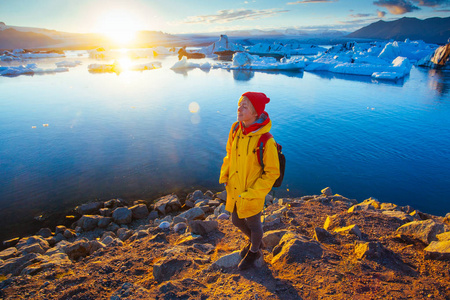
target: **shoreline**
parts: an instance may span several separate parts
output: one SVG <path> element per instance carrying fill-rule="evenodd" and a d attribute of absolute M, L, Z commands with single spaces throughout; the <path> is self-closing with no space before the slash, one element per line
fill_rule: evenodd
<path fill-rule="evenodd" d="M 447 299 L 450 295 L 450 249 L 445 248 L 450 242 L 450 212 L 444 218 L 426 214 L 407 206 L 401 207 L 391 203 L 381 203 L 372 198 L 359 202 L 331 192 L 327 187 L 320 194 L 295 198 L 266 198 L 267 207 L 264 212 L 264 243 L 263 256 L 251 270 L 241 271 L 237 270 L 240 248 L 246 244 L 243 235 L 232 224 L 224 208 L 225 194 L 196 190 L 183 199 L 173 194 L 164 196 L 150 206 L 144 201 L 135 201 L 128 207 L 124 201 L 114 199 L 104 202 L 93 202 L 78 206 L 76 211 L 82 216 L 71 227 L 57 226 L 54 230 L 42 228 L 37 235 L 21 239 L 0 253 L 0 296 L 7 297 L 66 299 L 74 296 L 92 299 L 96 298 L 131 297 L 127 299 L 168 297 L 194 299 L 220 299 L 237 295 L 270 299 L 326 298 L 337 299 L 359 295 L 378 298 L 393 297 Z"/>

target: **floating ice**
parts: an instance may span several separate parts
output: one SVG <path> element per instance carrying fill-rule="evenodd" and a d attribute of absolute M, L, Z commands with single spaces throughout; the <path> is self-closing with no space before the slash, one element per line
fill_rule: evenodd
<path fill-rule="evenodd" d="M 281 56 L 288 57 L 295 55 L 316 55 L 321 52 L 323 52 L 327 49 L 315 45 L 294 43 L 284 45 L 279 43 L 268 44 L 260 43 L 255 45 L 248 48 L 247 50 L 249 53 L 258 55 L 265 54 L 263 55 L 270 54 L 277 54 Z"/>
<path fill-rule="evenodd" d="M 181 60 L 177 61 L 170 69 L 176 70 L 185 69 L 197 68 L 204 69 L 211 69 L 212 65 L 208 62 L 202 63 L 195 63 L 191 61 L 188 61 L 186 57 L 184 55 Z"/>
<path fill-rule="evenodd" d="M 199 50 L 200 53 L 204 53 L 205 55 L 210 56 L 214 54 L 214 52 L 227 51 L 244 51 L 244 47 L 240 45 L 235 44 L 231 42 L 229 42 L 228 37 L 227 35 L 221 35 L 219 41 L 216 42 L 210 45 Z"/>
<path fill-rule="evenodd" d="M 63 61 L 55 63 L 57 67 L 66 67 L 68 68 L 77 66 L 82 64 L 82 62 L 80 61 Z"/>
<path fill-rule="evenodd" d="M 260 57 L 256 55 L 252 55 L 244 52 L 238 52 L 233 55 L 233 59 L 232 64 L 226 67 L 230 69 L 249 70 L 297 70 L 305 68 L 305 62 L 301 59 L 282 59 L 278 62 L 275 58 L 271 57 Z"/>
<path fill-rule="evenodd" d="M 38 68 L 36 64 L 27 64 L 26 66 L 20 65 L 22 66 L 10 67 L 0 67 L 0 76 L 12 76 L 27 75 L 42 74 L 46 74 L 60 72 L 64 72 L 68 71 L 68 68 L 64 68 L 60 67 L 61 68 L 46 69 Z"/>

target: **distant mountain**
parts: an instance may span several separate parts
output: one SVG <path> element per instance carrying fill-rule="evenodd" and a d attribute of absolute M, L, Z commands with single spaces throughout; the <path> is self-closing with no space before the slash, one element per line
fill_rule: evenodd
<path fill-rule="evenodd" d="M 32 32 L 23 32 L 10 28 L 0 31 L 0 49 L 6 49 L 27 48 L 46 47 L 57 43 L 58 42 L 46 35 Z"/>
<path fill-rule="evenodd" d="M 253 29 L 255 30 L 243 30 L 229 31 L 224 34 L 236 37 L 246 37 L 269 36 L 274 37 L 278 36 L 283 37 L 289 36 L 306 37 L 341 37 L 347 34 L 347 32 L 335 30 L 317 30 L 311 31 L 299 29 L 291 28 L 285 29 L 263 30 Z"/>
<path fill-rule="evenodd" d="M 427 43 L 446 44 L 450 36 L 450 17 L 444 18 L 431 18 L 423 20 L 415 18 L 409 18 L 405 17 L 394 21 L 387 22 L 381 20 L 375 23 L 373 23 L 350 34 L 346 37 L 353 38 L 376 39 L 388 40 L 393 39 L 402 41 L 406 39 L 415 40 L 422 40 Z"/>

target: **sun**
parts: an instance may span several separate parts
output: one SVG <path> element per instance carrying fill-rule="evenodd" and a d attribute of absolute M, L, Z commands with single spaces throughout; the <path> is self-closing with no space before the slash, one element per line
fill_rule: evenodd
<path fill-rule="evenodd" d="M 133 15 L 124 11 L 115 10 L 106 12 L 98 19 L 97 27 L 97 31 L 106 35 L 113 41 L 119 44 L 127 44 L 133 41 L 136 37 L 136 32 L 140 29 L 137 19 L 133 17 Z"/>

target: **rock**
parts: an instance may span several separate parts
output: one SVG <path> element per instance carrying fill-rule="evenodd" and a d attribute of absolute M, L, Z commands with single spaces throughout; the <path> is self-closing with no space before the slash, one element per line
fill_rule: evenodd
<path fill-rule="evenodd" d="M 219 220 L 228 220 L 230 216 L 228 216 L 230 215 L 226 213 L 222 213 L 216 218 Z"/>
<path fill-rule="evenodd" d="M 204 244 L 196 243 L 189 247 L 196 249 L 197 249 L 204 253 L 208 255 L 211 255 L 214 251 L 215 247 L 211 244 L 207 243 Z"/>
<path fill-rule="evenodd" d="M 380 243 L 378 242 L 356 242 L 355 245 L 355 253 L 358 259 L 368 258 L 369 259 L 379 258 L 384 257 L 388 250 Z"/>
<path fill-rule="evenodd" d="M 74 231 L 70 229 L 66 229 L 63 234 L 63 236 L 67 239 L 71 239 L 76 237 L 77 236 L 75 232 L 76 231 Z"/>
<path fill-rule="evenodd" d="M 110 231 L 115 232 L 119 229 L 120 229 L 120 226 L 113 222 L 111 223 L 107 226 L 106 230 Z"/>
<path fill-rule="evenodd" d="M 42 255 L 35 253 L 31 253 L 18 257 L 11 258 L 7 260 L 1 265 L 0 266 L 0 274 L 6 275 L 11 274 L 15 276 L 19 275 L 22 271 L 26 267 L 39 261 L 39 258 L 43 256 Z"/>
<path fill-rule="evenodd" d="M 158 227 L 161 229 L 169 229 L 170 227 L 170 223 L 166 221 L 164 221 L 160 223 Z"/>
<path fill-rule="evenodd" d="M 435 221 L 430 219 L 423 221 L 414 221 L 403 225 L 397 229 L 396 233 L 405 235 L 421 241 L 422 242 L 427 245 L 433 241 L 437 241 L 436 235 L 445 231 L 444 224 L 435 222 Z"/>
<path fill-rule="evenodd" d="M 150 237 L 148 241 L 154 243 L 168 243 L 167 238 L 165 233 L 161 232 L 157 234 L 151 237 Z"/>
<path fill-rule="evenodd" d="M 325 229 L 324 229 L 317 227 L 314 230 L 314 234 L 313 239 L 314 239 L 319 242 L 323 243 L 327 243 L 336 244 L 337 242 L 334 236 Z"/>
<path fill-rule="evenodd" d="M 212 221 L 192 220 L 188 221 L 188 225 L 189 229 L 192 233 L 201 235 L 205 235 L 214 230 L 218 228 L 218 222 L 214 220 Z"/>
<path fill-rule="evenodd" d="M 449 241 L 450 239 L 450 231 L 442 233 L 436 235 L 436 238 L 440 241 Z"/>
<path fill-rule="evenodd" d="M 188 220 L 203 219 L 205 218 L 205 214 L 203 210 L 199 207 L 194 207 L 178 215 L 178 217 L 180 217 L 184 218 Z"/>
<path fill-rule="evenodd" d="M 185 202 L 185 206 L 189 208 L 191 208 L 195 206 L 194 202 L 190 200 L 186 200 Z"/>
<path fill-rule="evenodd" d="M 109 208 L 101 208 L 99 211 L 100 215 L 106 217 L 110 217 L 112 216 L 112 212 L 114 212 Z"/>
<path fill-rule="evenodd" d="M 221 204 L 220 200 L 209 200 L 207 204 L 210 206 L 217 207 L 220 205 L 221 205 Z"/>
<path fill-rule="evenodd" d="M 388 211 L 397 210 L 398 208 L 398 206 L 394 204 L 390 203 L 381 203 L 380 209 L 383 210 L 390 210 Z"/>
<path fill-rule="evenodd" d="M 334 231 L 334 232 L 347 235 L 348 234 L 352 234 L 356 235 L 359 239 L 362 239 L 362 234 L 358 226 L 356 225 L 351 225 L 349 226 L 340 228 L 336 228 Z"/>
<path fill-rule="evenodd" d="M 180 223 L 187 223 L 187 219 L 182 217 L 177 216 L 175 217 L 174 217 L 172 222 L 174 225 Z"/>
<path fill-rule="evenodd" d="M 332 230 L 337 227 L 339 227 L 345 224 L 345 222 L 339 215 L 335 214 L 335 215 L 329 216 L 328 215 L 323 227 L 326 230 Z"/>
<path fill-rule="evenodd" d="M 96 228 L 97 228 L 99 220 L 100 220 L 101 216 L 95 215 L 83 215 L 77 222 L 78 226 L 80 226 L 84 231 L 88 231 L 93 230 Z"/>
<path fill-rule="evenodd" d="M 44 254 L 49 248 L 49 246 L 44 248 L 38 243 L 34 243 L 36 244 L 33 244 L 22 247 L 20 251 L 24 254 L 31 253 L 35 253 Z"/>
<path fill-rule="evenodd" d="M 117 231 L 117 236 L 120 240 L 125 241 L 133 235 L 133 231 L 129 230 L 125 228 L 119 228 Z"/>
<path fill-rule="evenodd" d="M 284 206 L 290 204 L 292 201 L 293 203 L 293 200 L 286 198 L 279 198 L 277 203 L 282 206 Z"/>
<path fill-rule="evenodd" d="M 151 211 L 148 216 L 147 219 L 148 221 L 157 219 L 159 216 L 158 211 Z"/>
<path fill-rule="evenodd" d="M 93 240 L 89 241 L 90 248 L 89 255 L 90 255 L 99 249 L 105 248 L 106 246 L 106 245 L 96 240 Z"/>
<path fill-rule="evenodd" d="M 113 219 L 116 224 L 129 224 L 132 220 L 132 211 L 126 207 L 118 207 L 120 208 L 116 208 L 113 212 Z"/>
<path fill-rule="evenodd" d="M 111 236 L 107 236 L 100 242 L 107 246 L 123 246 L 123 242 L 117 238 L 115 238 Z"/>
<path fill-rule="evenodd" d="M 144 204 L 139 204 L 130 208 L 131 212 L 132 210 L 132 215 L 133 219 L 141 219 L 146 218 L 149 214 L 149 212 L 147 206 Z"/>
<path fill-rule="evenodd" d="M 160 198 L 156 201 L 155 206 L 155 210 L 159 211 L 160 213 L 164 215 L 172 211 L 176 211 L 180 209 L 181 208 L 181 204 L 179 200 L 178 196 L 174 195 L 170 194 L 172 195 L 167 195 Z"/>
<path fill-rule="evenodd" d="M 194 202 L 194 206 L 200 207 L 203 206 L 208 205 L 208 204 L 210 200 L 206 199 L 199 199 Z"/>
<path fill-rule="evenodd" d="M 16 257 L 20 255 L 20 252 L 14 247 L 10 247 L 0 252 L 0 259 L 3 260 L 7 260 L 11 258 Z"/>
<path fill-rule="evenodd" d="M 230 214 L 226 211 L 224 203 L 219 205 L 219 206 L 214 209 L 214 214 L 217 218 L 220 214 L 225 213 Z"/>
<path fill-rule="evenodd" d="M 52 236 L 53 235 L 51 229 L 47 228 L 42 228 L 35 234 L 41 236 L 44 238 L 47 238 Z"/>
<path fill-rule="evenodd" d="M 185 267 L 191 263 L 191 261 L 186 259 L 178 258 L 164 258 L 162 261 L 156 262 L 153 266 L 153 275 L 156 281 L 160 282 L 170 280 L 171 277 L 180 271 Z"/>
<path fill-rule="evenodd" d="M 41 251 L 40 249 L 44 250 L 44 252 L 48 250 L 50 247 L 47 241 L 45 240 L 40 236 L 31 236 L 22 239 L 17 243 L 16 247 L 18 250 L 23 252 L 25 249 L 29 253 L 40 253 Z M 39 246 L 34 246 L 37 245 Z"/>
<path fill-rule="evenodd" d="M 177 223 L 174 227 L 174 231 L 177 232 L 181 231 L 185 232 L 186 227 L 187 229 L 187 224 L 183 222 L 179 222 L 181 223 Z"/>
<path fill-rule="evenodd" d="M 271 249 L 278 245 L 280 241 L 283 236 L 287 231 L 288 230 L 271 230 L 273 231 L 268 231 L 263 234 L 263 238 L 262 240 L 264 243 L 266 247 Z"/>
<path fill-rule="evenodd" d="M 282 219 L 284 215 L 288 210 L 288 208 L 286 207 L 282 207 L 282 208 L 275 211 L 271 214 L 265 217 L 265 222 L 271 222 L 278 219 Z"/>
<path fill-rule="evenodd" d="M 386 211 L 382 211 L 383 214 L 391 217 L 399 219 L 405 222 L 410 222 L 414 220 L 414 218 L 410 215 L 402 211 L 388 210 L 384 210 Z"/>
<path fill-rule="evenodd" d="M 75 243 L 70 243 L 64 244 L 61 248 L 68 256 L 71 260 L 78 260 L 79 258 L 88 256 L 90 253 L 90 246 L 91 248 L 89 241 L 85 238 L 83 238 L 79 240 L 74 242 Z"/>
<path fill-rule="evenodd" d="M 356 204 L 349 208 L 348 211 L 350 213 L 358 211 L 366 211 L 371 210 L 380 209 L 381 207 L 380 203 L 375 199 L 374 198 L 371 198 L 364 200 L 362 203 Z"/>
<path fill-rule="evenodd" d="M 294 262 L 302 263 L 309 259 L 316 259 L 321 258 L 324 252 L 320 243 L 316 241 L 311 241 L 304 237 L 297 237 L 286 241 L 281 247 L 281 250 L 277 251 L 278 253 L 274 256 L 272 260 L 272 264 L 282 263 L 283 264 L 290 264 Z"/>
<path fill-rule="evenodd" d="M 3 241 L 3 245 L 6 247 L 11 247 L 15 246 L 19 241 L 20 239 L 21 238 L 17 237 L 9 240 Z"/>
<path fill-rule="evenodd" d="M 142 229 L 137 231 L 130 237 L 130 241 L 132 241 L 143 238 L 148 236 L 149 234 L 148 230 Z"/>
<path fill-rule="evenodd" d="M 61 241 L 66 240 L 65 235 L 64 237 L 63 233 L 58 233 L 54 238 L 55 244 Z"/>
<path fill-rule="evenodd" d="M 204 195 L 202 191 L 201 190 L 197 190 L 193 192 L 187 196 L 187 200 L 188 199 L 194 202 L 195 204 L 195 201 L 200 199 L 204 199 Z"/>
<path fill-rule="evenodd" d="M 274 198 L 272 195 L 268 194 L 265 197 L 265 205 L 268 205 L 266 206 L 273 204 Z"/>
<path fill-rule="evenodd" d="M 101 228 L 105 228 L 114 220 L 110 217 L 103 217 L 98 220 L 98 227 Z"/>
<path fill-rule="evenodd" d="M 445 223 L 449 225 L 450 225 L 450 213 L 447 213 L 443 221 Z"/>
<path fill-rule="evenodd" d="M 225 202 L 227 198 L 227 194 L 226 190 L 217 194 L 217 197 L 224 202 Z"/>
<path fill-rule="evenodd" d="M 75 209 L 80 215 L 93 214 L 98 212 L 100 208 L 101 208 L 105 205 L 104 204 L 103 202 L 92 202 L 90 203 L 84 204 L 80 206 L 77 206 Z"/>
<path fill-rule="evenodd" d="M 156 226 L 161 224 L 163 222 L 167 222 L 171 223 L 172 221 L 172 216 L 169 215 L 164 218 L 162 219 L 157 219 L 154 221 L 154 225 Z"/>
<path fill-rule="evenodd" d="M 232 253 L 225 255 L 221 257 L 211 265 L 211 269 L 231 268 L 236 268 L 242 259 L 240 256 L 240 251 L 236 251 Z"/>
<path fill-rule="evenodd" d="M 58 235 L 59 233 L 63 234 L 67 228 L 66 227 L 62 225 L 58 225 L 57 227 L 56 225 L 55 231 L 55 235 Z"/>
<path fill-rule="evenodd" d="M 439 260 L 446 260 L 450 259 L 450 240 L 445 240 L 447 241 L 432 241 L 424 250 L 425 254 L 425 258 Z"/>
<path fill-rule="evenodd" d="M 113 208 L 119 206 L 121 203 L 122 202 L 117 199 L 111 199 L 109 200 L 104 203 L 104 207 L 107 208 Z"/>
<path fill-rule="evenodd" d="M 327 187 L 321 190 L 322 195 L 327 196 L 331 196 L 333 195 L 332 191 L 330 187 Z"/>

